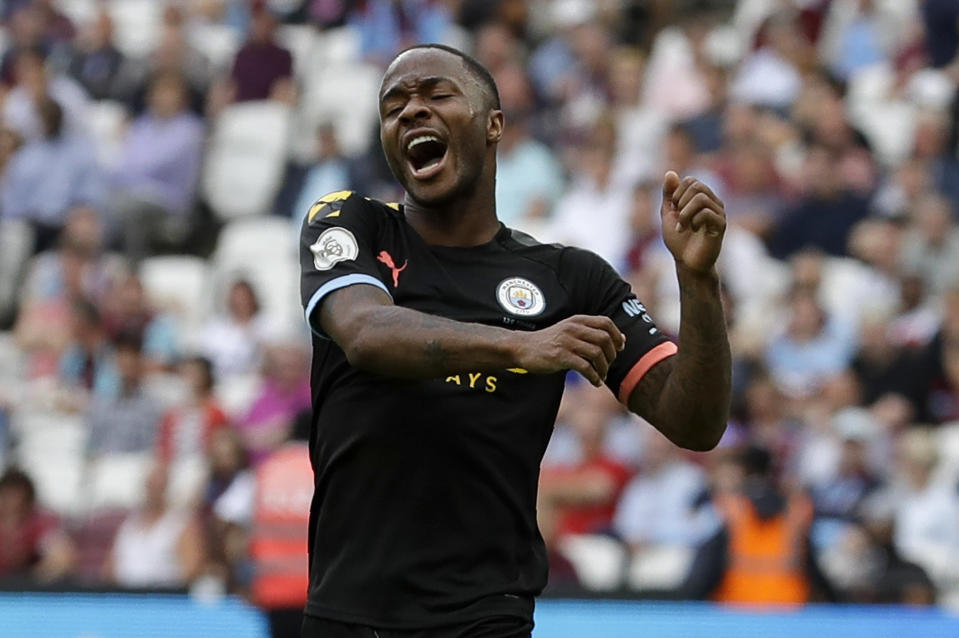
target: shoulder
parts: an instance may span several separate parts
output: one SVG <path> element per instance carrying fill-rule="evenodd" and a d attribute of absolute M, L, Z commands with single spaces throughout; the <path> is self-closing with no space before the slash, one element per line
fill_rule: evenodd
<path fill-rule="evenodd" d="M 372 217 L 384 217 L 394 215 L 399 211 L 399 204 L 394 202 L 385 202 L 361 195 L 351 190 L 339 190 L 324 195 L 313 203 L 307 213 L 305 220 L 306 225 L 315 225 L 320 223 L 324 220 L 333 220 L 337 218 L 357 216 Z"/>

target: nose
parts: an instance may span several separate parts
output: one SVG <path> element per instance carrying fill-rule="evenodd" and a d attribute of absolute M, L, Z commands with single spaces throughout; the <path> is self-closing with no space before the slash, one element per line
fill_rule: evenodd
<path fill-rule="evenodd" d="M 421 98 L 417 96 L 412 96 L 407 102 L 400 114 L 398 119 L 404 124 L 408 124 L 414 120 L 428 118 L 430 113 L 425 101 Z"/>

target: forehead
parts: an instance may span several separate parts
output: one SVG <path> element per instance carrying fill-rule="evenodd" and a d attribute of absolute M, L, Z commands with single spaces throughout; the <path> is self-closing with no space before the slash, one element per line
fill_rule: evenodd
<path fill-rule="evenodd" d="M 382 80 L 380 94 L 381 99 L 389 90 L 396 88 L 412 88 L 427 80 L 445 79 L 461 85 L 471 82 L 472 77 L 464 62 L 457 55 L 438 49 L 413 49 L 402 54 L 394 60 L 388 68 Z"/>

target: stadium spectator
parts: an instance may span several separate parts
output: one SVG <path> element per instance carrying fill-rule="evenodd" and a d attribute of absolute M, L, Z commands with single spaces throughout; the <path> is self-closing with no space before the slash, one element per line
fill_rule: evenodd
<path fill-rule="evenodd" d="M 87 424 L 90 432 L 85 452 L 89 458 L 96 458 L 102 455 L 147 452 L 153 451 L 162 415 L 162 406 L 144 391 L 143 382 L 145 364 L 142 349 L 142 343 L 137 332 L 125 331 L 116 336 L 113 340 L 117 373 L 117 385 L 92 399 L 87 416 Z"/>
<path fill-rule="evenodd" d="M 570 415 L 570 422 L 578 440 L 579 458 L 574 462 L 545 469 L 541 475 L 539 492 L 538 515 L 541 523 L 553 529 L 554 543 L 561 543 L 566 536 L 610 532 L 617 501 L 631 474 L 629 468 L 610 456 L 603 446 L 611 417 L 619 411 L 619 406 L 609 393 L 583 387 L 578 394 L 579 402 Z"/>
<path fill-rule="evenodd" d="M 508 226 L 533 231 L 545 224 L 558 195 L 562 192 L 564 183 L 561 167 L 546 146 L 531 137 L 529 129 L 529 113 L 522 111 L 508 112 L 511 124 L 498 149 L 497 198 L 502 203 L 498 207 L 498 216 Z"/>
<path fill-rule="evenodd" d="M 899 441 L 897 462 L 902 476 L 893 484 L 894 520 L 893 541 L 898 552 L 904 559 L 921 566 L 938 585 L 951 586 L 959 576 L 959 506 L 955 495 L 955 486 L 935 480 L 934 471 L 940 456 L 933 432 L 927 429 L 914 429 L 903 434 Z"/>
<path fill-rule="evenodd" d="M 95 161 L 91 145 L 88 141 L 65 130 L 63 108 L 54 99 L 44 98 L 36 105 L 42 128 L 42 135 L 26 143 L 13 155 L 5 169 L 0 195 L 0 204 L 4 217 L 28 220 L 33 227 L 35 236 L 34 251 L 40 252 L 53 246 L 65 222 L 69 209 L 79 205 L 97 206 L 105 200 L 105 183 L 102 171 Z"/>
<path fill-rule="evenodd" d="M 251 595 L 254 602 L 267 613 L 273 638 L 293 637 L 297 635 L 302 624 L 308 586 L 307 554 L 308 544 L 308 522 L 313 490 L 313 477 L 308 444 L 310 436 L 311 420 L 308 413 L 303 413 L 297 420 L 289 440 L 273 452 L 256 468 L 256 498 L 249 542 L 252 571 Z"/>
<path fill-rule="evenodd" d="M 842 320 L 831 318 L 826 314 L 813 292 L 797 287 L 790 294 L 789 304 L 790 314 L 784 331 L 770 341 L 765 354 L 765 362 L 772 377 L 781 391 L 790 396 L 807 396 L 821 388 L 828 378 L 843 371 L 851 360 L 855 349 L 854 332 Z"/>
<path fill-rule="evenodd" d="M 230 93 L 233 101 L 238 102 L 254 100 L 279 99 L 283 101 L 292 101 L 294 93 L 292 81 L 292 54 L 274 40 L 278 20 L 265 1 L 254 2 L 249 38 L 237 53 L 232 67 Z"/>
<path fill-rule="evenodd" d="M 99 304 L 104 303 L 115 282 L 127 271 L 119 256 L 105 251 L 106 233 L 101 214 L 94 208 L 87 206 L 79 206 L 69 209 L 55 250 L 47 250 L 36 256 L 28 263 L 26 276 L 21 287 L 21 299 L 28 303 L 33 302 L 67 298 L 71 292 L 77 292 Z M 80 291 L 69 291 L 65 282 L 74 275 L 79 275 Z"/>
<path fill-rule="evenodd" d="M 957 216 L 954 212 L 952 202 L 940 195 L 929 194 L 918 201 L 913 212 L 913 223 L 903 239 L 902 258 L 903 269 L 922 277 L 925 287 L 933 294 L 942 293 L 955 281 L 959 281 L 959 226 L 956 222 Z"/>
<path fill-rule="evenodd" d="M 809 549 L 809 528 L 812 522 L 812 508 L 808 498 L 799 493 L 789 494 L 782 490 L 771 475 L 772 461 L 769 451 L 756 447 L 747 447 L 734 458 L 735 476 L 729 486 L 735 489 L 715 494 L 714 504 L 724 523 L 719 530 L 700 547 L 682 590 L 685 595 L 694 598 L 711 597 L 719 602 L 735 604 L 800 605 L 809 601 L 817 584 L 823 591 L 828 588 Z"/>
<path fill-rule="evenodd" d="M 449 11 L 443 3 L 430 0 L 369 0 L 361 5 L 355 6 L 348 15 L 348 22 L 355 30 L 360 39 L 361 55 L 383 67 L 390 61 L 397 51 L 419 42 L 449 42 L 452 23 Z"/>
<path fill-rule="evenodd" d="M 63 63 L 69 76 L 79 83 L 93 100 L 115 99 L 119 97 L 117 82 L 126 60 L 122 52 L 118 50 L 113 41 L 114 31 L 113 21 L 108 11 L 102 6 L 81 27 L 74 42 L 65 53 L 58 54 L 66 59 Z"/>
<path fill-rule="evenodd" d="M 257 372 L 263 355 L 263 348 L 272 328 L 273 320 L 261 311 L 259 300 L 250 282 L 241 278 L 231 283 L 226 299 L 226 312 L 213 316 L 203 327 L 200 332 L 199 347 L 203 354 L 212 361 L 216 378 L 220 379 Z"/>
<path fill-rule="evenodd" d="M 179 364 L 179 374 L 188 389 L 188 397 L 182 405 L 176 406 L 167 411 L 162 420 L 158 437 L 158 456 L 162 463 L 167 463 L 184 458 L 207 456 L 213 438 L 218 430 L 227 427 L 228 419 L 213 394 L 215 383 L 212 364 L 207 358 L 196 356 L 187 359 Z"/>
<path fill-rule="evenodd" d="M 706 478 L 701 468 L 683 457 L 681 452 L 656 430 L 645 427 L 640 471 L 626 486 L 618 503 L 612 524 L 613 529 L 635 552 L 667 546 L 694 547 L 713 531 L 710 527 L 710 518 L 699 511 L 699 502 L 706 489 Z"/>
<path fill-rule="evenodd" d="M 59 380 L 74 401 L 77 408 L 82 407 L 86 398 L 93 394 L 108 395 L 117 387 L 118 381 L 114 358 L 114 350 L 108 339 L 99 310 L 94 303 L 86 299 L 76 299 L 73 304 L 73 311 L 71 316 L 72 330 L 72 341 L 65 351 L 59 362 Z"/>
<path fill-rule="evenodd" d="M 153 309 L 145 293 L 142 282 L 138 275 L 129 273 L 115 281 L 109 293 L 107 302 L 103 307 L 103 317 L 107 332 L 111 339 L 116 340 L 122 333 L 135 334 L 142 344 L 145 364 L 149 372 L 170 369 L 178 354 L 178 333 L 176 324 L 172 317 Z"/>
<path fill-rule="evenodd" d="M 62 109 L 57 129 L 71 136 L 86 136 L 89 132 L 89 98 L 81 86 L 71 78 L 50 68 L 42 50 L 33 48 L 18 51 L 14 65 L 14 75 L 16 83 L 6 95 L 2 107 L 2 113 L 5 124 L 27 141 L 48 137 L 50 133 L 49 113 L 44 109 L 49 102 L 56 102 Z"/>
<path fill-rule="evenodd" d="M 239 434 L 231 428 L 220 428 L 213 433 L 208 451 L 209 474 L 203 494 L 200 510 L 208 550 L 206 572 L 217 576 L 230 592 L 249 591 L 248 531 L 253 517 L 255 493 L 255 475 L 249 468 L 249 459 Z"/>
<path fill-rule="evenodd" d="M 297 415 L 311 406 L 308 357 L 299 341 L 286 336 L 273 336 L 265 345 L 261 380 L 249 409 L 235 424 L 254 465 L 260 463 L 274 450 L 289 438 L 294 421 Z"/>
<path fill-rule="evenodd" d="M 111 206 L 121 229 L 123 246 L 129 261 L 136 263 L 163 248 L 182 248 L 194 225 L 193 212 L 194 198 L 200 170 L 204 129 L 202 121 L 188 110 L 187 88 L 183 79 L 175 73 L 160 73 L 152 79 L 148 93 L 146 112 L 135 119 L 127 131 L 119 153 L 117 168 L 112 176 Z"/>
<path fill-rule="evenodd" d="M 145 498 L 142 506 L 128 516 L 121 525 L 113 542 L 113 547 L 103 569 L 110 582 L 128 588 L 184 588 L 199 574 L 204 561 L 205 551 L 201 529 L 192 512 L 180 510 L 170 505 L 167 499 L 168 474 L 165 466 L 157 465 L 150 470 L 145 482 Z"/>
<path fill-rule="evenodd" d="M 304 175 L 292 211 L 295 228 L 299 229 L 306 215 L 320 194 L 333 192 L 351 183 L 350 174 L 350 164 L 342 151 L 335 127 L 331 122 L 324 122 L 316 127 L 315 159 Z"/>
<path fill-rule="evenodd" d="M 198 115 L 203 114 L 211 79 L 211 71 L 209 61 L 191 42 L 187 32 L 187 23 L 182 7 L 175 3 L 166 3 L 163 10 L 162 24 L 157 44 L 149 56 L 142 59 L 131 59 L 123 67 L 117 79 L 117 90 L 119 98 L 127 105 L 130 112 L 140 114 L 147 108 L 149 90 L 155 76 L 170 73 L 178 75 L 187 82 L 190 108 Z"/>
<path fill-rule="evenodd" d="M 36 488 L 29 475 L 11 466 L 0 477 L 0 580 L 25 585 L 29 583 L 48 583 L 68 576 L 74 559 L 73 544 L 61 526 L 57 517 L 41 509 L 37 502 Z"/>

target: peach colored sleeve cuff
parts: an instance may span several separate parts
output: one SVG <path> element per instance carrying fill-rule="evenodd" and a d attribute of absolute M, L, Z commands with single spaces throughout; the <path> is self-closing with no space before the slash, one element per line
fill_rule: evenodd
<path fill-rule="evenodd" d="M 667 358 L 676 354 L 678 349 L 675 343 L 668 341 L 656 346 L 643 355 L 634 365 L 624 378 L 620 385 L 618 397 L 619 401 L 624 404 L 628 404 L 629 397 L 642 378 L 654 365 Z"/>

